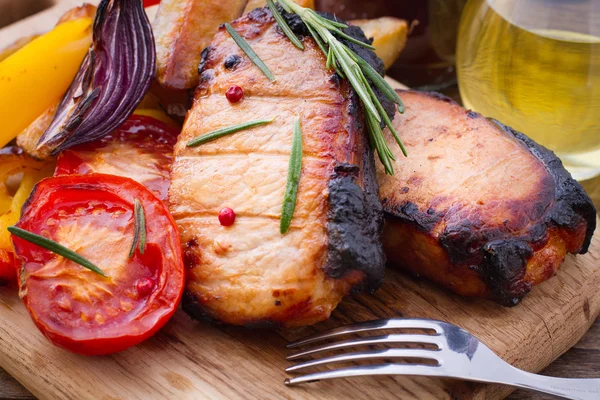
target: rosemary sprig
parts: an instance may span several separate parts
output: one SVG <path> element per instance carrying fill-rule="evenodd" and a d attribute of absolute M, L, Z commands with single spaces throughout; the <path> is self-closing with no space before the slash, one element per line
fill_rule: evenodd
<path fill-rule="evenodd" d="M 293 32 L 283 17 L 279 12 L 274 3 L 273 0 L 267 0 L 267 5 L 271 11 L 274 17 L 281 29 L 284 33 L 297 48 L 304 50 L 304 46 L 298 38 Z"/>
<path fill-rule="evenodd" d="M 263 73 L 271 82 L 275 82 L 276 79 L 264 62 L 260 58 L 254 51 L 249 44 L 229 23 L 225 23 L 225 28 L 232 38 L 236 43 L 244 52 L 251 60 Z"/>
<path fill-rule="evenodd" d="M 136 221 L 139 220 L 138 224 L 140 228 L 139 243 L 139 248 L 140 254 L 144 254 L 146 246 L 147 234 L 145 215 L 145 211 L 143 205 L 137 198 L 135 204 L 137 209 L 133 211 L 137 211 Z"/>
<path fill-rule="evenodd" d="M 142 205 L 139 199 L 136 198 L 134 202 L 134 236 L 130 250 L 129 254 L 129 258 L 133 257 L 135 251 L 139 246 L 140 254 L 144 254 L 146 243 L 146 232 L 145 213 Z"/>
<path fill-rule="evenodd" d="M 347 25 L 324 18 L 313 10 L 299 6 L 292 0 L 278 0 L 279 4 L 287 11 L 299 15 L 302 20 L 327 59 L 327 66 L 333 68 L 344 79 L 348 80 L 359 97 L 365 111 L 366 124 L 370 137 L 370 141 L 375 148 L 387 174 L 394 175 L 393 166 L 394 156 L 384 138 L 381 126 L 382 120 L 391 132 L 406 157 L 406 150 L 369 83 L 380 89 L 385 96 L 396 104 L 400 112 L 404 112 L 404 107 L 400 98 L 391 86 L 363 59 L 337 38 L 342 38 L 353 43 L 372 49 L 373 47 L 347 35 L 342 31 Z"/>
<path fill-rule="evenodd" d="M 45 249 L 72 261 L 106 278 L 106 276 L 102 270 L 90 261 L 73 251 L 52 240 L 20 228 L 15 226 L 9 226 L 7 229 L 11 234 Z"/>
<path fill-rule="evenodd" d="M 269 120 L 259 120 L 247 122 L 239 124 L 216 130 L 200 136 L 190 141 L 185 145 L 188 147 L 194 147 L 230 134 L 240 131 L 263 125 L 268 124 L 274 121 L 274 118 Z"/>
<path fill-rule="evenodd" d="M 286 189 L 284 198 L 280 223 L 280 230 L 281 234 L 285 234 L 289 229 L 293 216 L 296 204 L 302 165 L 302 136 L 300 118 L 297 118 L 294 125 L 294 130 L 288 170 Z"/>

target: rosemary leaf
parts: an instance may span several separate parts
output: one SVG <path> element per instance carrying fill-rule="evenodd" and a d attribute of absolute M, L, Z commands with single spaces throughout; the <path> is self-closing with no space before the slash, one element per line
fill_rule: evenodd
<path fill-rule="evenodd" d="M 286 189 L 283 204 L 280 225 L 280 230 L 281 234 L 285 234 L 289 230 L 296 205 L 299 183 L 302 165 L 302 136 L 300 118 L 298 117 L 295 122 L 294 126 L 294 130 L 288 170 Z"/>
<path fill-rule="evenodd" d="M 282 7 L 299 16 L 305 24 L 309 32 L 321 49 L 326 58 L 328 67 L 333 66 L 336 71 L 343 79 L 347 79 L 360 99 L 363 106 L 370 143 L 375 148 L 387 174 L 393 175 L 393 168 L 392 161 L 396 159 L 384 138 L 381 124 L 382 120 L 389 127 L 403 153 L 406 154 L 406 150 L 394 129 L 390 119 L 385 112 L 371 85 L 378 88 L 383 94 L 397 105 L 399 112 L 404 112 L 404 107 L 401 99 L 391 86 L 362 58 L 348 47 L 341 39 L 366 47 L 371 48 L 373 47 L 351 37 L 340 30 L 348 27 L 344 24 L 329 20 L 321 16 L 313 10 L 299 6 L 292 0 L 277 0 Z"/>
<path fill-rule="evenodd" d="M 104 277 L 106 277 L 103 271 L 87 259 L 73 251 L 50 239 L 44 237 L 25 230 L 15 226 L 9 226 L 7 229 L 11 234 L 54 253 L 72 261 Z"/>
<path fill-rule="evenodd" d="M 273 0 L 267 0 L 267 5 L 271 11 L 280 28 L 281 28 L 284 33 L 297 48 L 304 50 L 304 46 L 298 38 L 291 29 L 283 17 L 279 12 L 274 3 Z"/>
<path fill-rule="evenodd" d="M 348 41 L 371 50 L 375 50 L 375 47 L 370 44 L 366 43 L 348 35 L 342 31 L 338 29 L 332 31 L 335 35 L 339 36 L 347 40 Z"/>
<path fill-rule="evenodd" d="M 380 89 L 385 96 L 390 100 L 397 104 L 397 105 L 402 108 L 401 114 L 404 112 L 404 108 L 402 100 L 396 92 L 374 68 L 361 58 L 357 56 L 357 62 L 361 68 L 364 74 L 376 87 Z"/>
<path fill-rule="evenodd" d="M 328 22 L 326 23 L 336 28 L 340 29 L 344 29 L 348 28 L 348 25 L 335 21 L 327 19 L 324 20 Z"/>
<path fill-rule="evenodd" d="M 306 25 L 307 28 L 309 32 L 326 57 L 328 56 L 328 51 L 325 47 L 324 43 L 323 42 L 310 25 Z"/>
<path fill-rule="evenodd" d="M 276 79 L 269 69 L 266 65 L 259 57 L 254 51 L 249 44 L 229 23 L 225 23 L 225 28 L 232 38 L 236 43 L 242 50 L 251 60 L 263 73 L 271 82 L 275 82 Z"/>
<path fill-rule="evenodd" d="M 344 29 L 348 28 L 348 25 L 321 17 L 317 12 L 311 9 L 306 9 L 306 17 L 308 18 L 329 30 L 340 29 Z"/>
<path fill-rule="evenodd" d="M 380 115 L 381 115 L 385 124 L 388 128 L 392 134 L 396 142 L 399 146 L 404 156 L 406 157 L 408 156 L 407 151 L 403 143 L 393 125 L 391 120 L 381 104 L 378 99 L 373 89 L 368 84 L 365 78 L 365 83 L 370 95 L 378 110 Z"/>
<path fill-rule="evenodd" d="M 252 121 L 236 125 L 231 126 L 210 132 L 194 139 L 190 141 L 185 145 L 188 147 L 194 147 L 230 134 L 255 127 L 271 123 L 274 119 L 268 120 L 260 120 Z"/>
<path fill-rule="evenodd" d="M 135 252 L 136 248 L 139 247 L 140 254 L 144 254 L 146 245 L 146 241 L 147 233 L 146 229 L 145 212 L 142 204 L 139 199 L 136 198 L 134 204 L 134 219 L 135 221 L 134 238 L 130 251 L 130 257 L 132 257 Z"/>
<path fill-rule="evenodd" d="M 279 2 L 279 3 L 282 7 L 287 13 L 291 13 L 292 11 L 289 7 L 289 6 L 284 3 Z"/>
<path fill-rule="evenodd" d="M 372 115 L 367 113 L 366 118 L 367 125 L 369 128 L 370 135 L 371 135 L 375 144 L 379 158 L 384 167 L 386 174 L 393 175 L 393 167 L 389 158 L 388 159 L 388 154 L 382 141 L 383 140 L 381 132 L 381 128 L 378 122 L 374 119 L 373 119 Z"/>
<path fill-rule="evenodd" d="M 134 222 L 133 229 L 133 241 L 131 242 L 131 246 L 129 249 L 129 258 L 133 257 L 134 253 L 135 255 L 135 250 L 138 246 L 139 241 L 140 243 L 140 225 L 138 221 L 137 208 L 137 203 L 140 201 L 137 199 L 135 199 L 135 204 L 133 208 L 133 218 Z"/>
<path fill-rule="evenodd" d="M 367 92 L 365 86 L 360 78 L 360 74 L 356 73 L 360 71 L 360 68 L 347 54 L 348 49 L 339 42 L 331 42 L 330 44 L 336 54 L 336 58 L 340 64 L 352 86 L 361 100 L 367 112 L 373 114 L 380 123 L 382 118 L 377 113 L 375 106 L 372 102 L 370 97 Z M 354 66 L 358 67 L 358 70 L 352 67 Z"/>

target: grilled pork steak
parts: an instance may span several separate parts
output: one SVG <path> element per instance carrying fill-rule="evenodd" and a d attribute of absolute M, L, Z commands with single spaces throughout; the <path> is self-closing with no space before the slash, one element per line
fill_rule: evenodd
<path fill-rule="evenodd" d="M 397 158 L 395 176 L 387 176 L 379 165 L 377 174 L 386 220 L 383 238 L 384 248 L 391 263 L 414 273 L 428 278 L 462 295 L 490 298 L 504 305 L 516 305 L 536 285 L 551 277 L 557 272 L 567 253 L 586 253 L 596 222 L 594 206 L 580 185 L 574 181 L 554 154 L 520 133 L 465 109 L 441 95 L 406 91 L 398 91 L 406 106 L 405 114 L 397 115 L 393 123 L 402 136 L 409 153 L 408 159 L 401 157 L 388 131 L 386 139 Z"/>
<path fill-rule="evenodd" d="M 242 51 L 222 27 L 204 53 L 199 86 L 175 150 L 170 197 L 171 211 L 180 229 L 184 249 L 188 283 L 183 308 L 193 316 L 208 316 L 230 324 L 249 324 L 270 322 L 285 326 L 307 325 L 326 319 L 344 296 L 357 287 L 375 290 L 383 278 L 384 257 L 379 236 L 384 216 L 378 199 L 373 157 L 363 130 L 363 119 L 358 100 L 350 86 L 325 68 L 326 60 L 313 39 L 304 36 L 305 51 L 298 50 L 280 30 L 268 9 L 258 9 L 231 23 L 275 75 L 277 82 L 271 83 Z M 290 231 L 280 234 L 280 220 L 292 140 L 294 120 L 301 118 L 303 141 L 303 158 L 297 203 Z M 259 119 L 275 119 L 270 124 L 235 133 L 193 148 L 186 147 L 187 141 L 217 129 Z M 238 216 L 231 227 L 220 226 L 217 216 L 223 207 L 231 207 Z M 235 104 L 228 103 L 224 93 L 234 84 L 244 89 L 245 99 Z"/>

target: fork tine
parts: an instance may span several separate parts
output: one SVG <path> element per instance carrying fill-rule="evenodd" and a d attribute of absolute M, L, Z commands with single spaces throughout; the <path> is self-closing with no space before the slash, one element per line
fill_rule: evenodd
<path fill-rule="evenodd" d="M 347 334 L 368 331 L 387 329 L 426 329 L 433 330 L 439 334 L 443 332 L 443 327 L 436 321 L 425 319 L 416 319 L 394 318 L 393 319 L 370 321 L 349 325 L 327 331 L 290 343 L 286 346 L 289 348 L 299 347 L 311 343 L 322 340 Z"/>
<path fill-rule="evenodd" d="M 401 349 L 395 348 L 393 349 L 387 349 L 370 351 L 358 352 L 333 356 L 304 362 L 286 368 L 285 372 L 291 372 L 306 368 L 317 366 L 325 364 L 349 361 L 368 360 L 372 359 L 385 358 L 429 359 L 437 361 L 439 365 L 439 360 L 435 357 L 439 354 L 439 350 L 411 349 Z"/>
<path fill-rule="evenodd" d="M 381 364 L 379 365 L 357 366 L 328 371 L 321 372 L 289 378 L 283 382 L 287 385 L 295 385 L 301 383 L 340 378 L 364 376 L 391 375 L 424 376 L 436 376 L 440 377 L 447 376 L 439 366 L 412 365 L 392 364 Z"/>
<path fill-rule="evenodd" d="M 320 352 L 340 349 L 365 345 L 386 344 L 411 343 L 420 343 L 436 345 L 439 349 L 443 348 L 443 343 L 442 338 L 438 335 L 410 334 L 388 334 L 390 335 L 375 336 L 371 337 L 351 339 L 344 341 L 335 343 L 327 344 L 309 349 L 289 356 L 285 359 L 290 360 L 297 359 L 309 355 Z"/>

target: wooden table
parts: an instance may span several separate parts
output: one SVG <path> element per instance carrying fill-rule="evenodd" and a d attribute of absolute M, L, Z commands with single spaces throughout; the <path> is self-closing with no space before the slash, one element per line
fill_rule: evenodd
<path fill-rule="evenodd" d="M 578 344 L 548 367 L 543 373 L 550 376 L 571 377 L 600 377 L 600 334 L 600 319 L 595 323 L 590 330 Z M 9 375 L 0 368 L 0 400 L 11 399 L 35 399 L 30 393 Z M 549 396 L 520 390 L 513 393 L 508 399 L 511 400 L 534 400 L 549 399 Z"/>
<path fill-rule="evenodd" d="M 550 376 L 571 377 L 600 377 L 600 332 L 600 318 L 578 344 L 548 367 L 543 373 Z M 4 370 L 0 369 L 0 400 L 9 399 L 33 399 L 34 397 L 22 386 L 9 375 Z M 585 182 L 586 188 L 594 198 L 597 206 L 600 206 L 600 177 L 593 182 Z M 514 393 L 508 398 L 512 400 L 523 399 L 543 399 L 549 397 L 519 390 Z M 58 0 L 48 0 L 48 4 L 58 3 Z M 60 15 L 63 10 L 55 10 L 55 14 Z M 0 0 L 0 4 L 7 1 L 9 0 Z M 65 3 L 69 3 L 71 1 L 61 0 Z M 37 24 L 32 24 L 28 26 L 36 26 Z M 33 16 L 32 20 L 38 18 Z"/>

